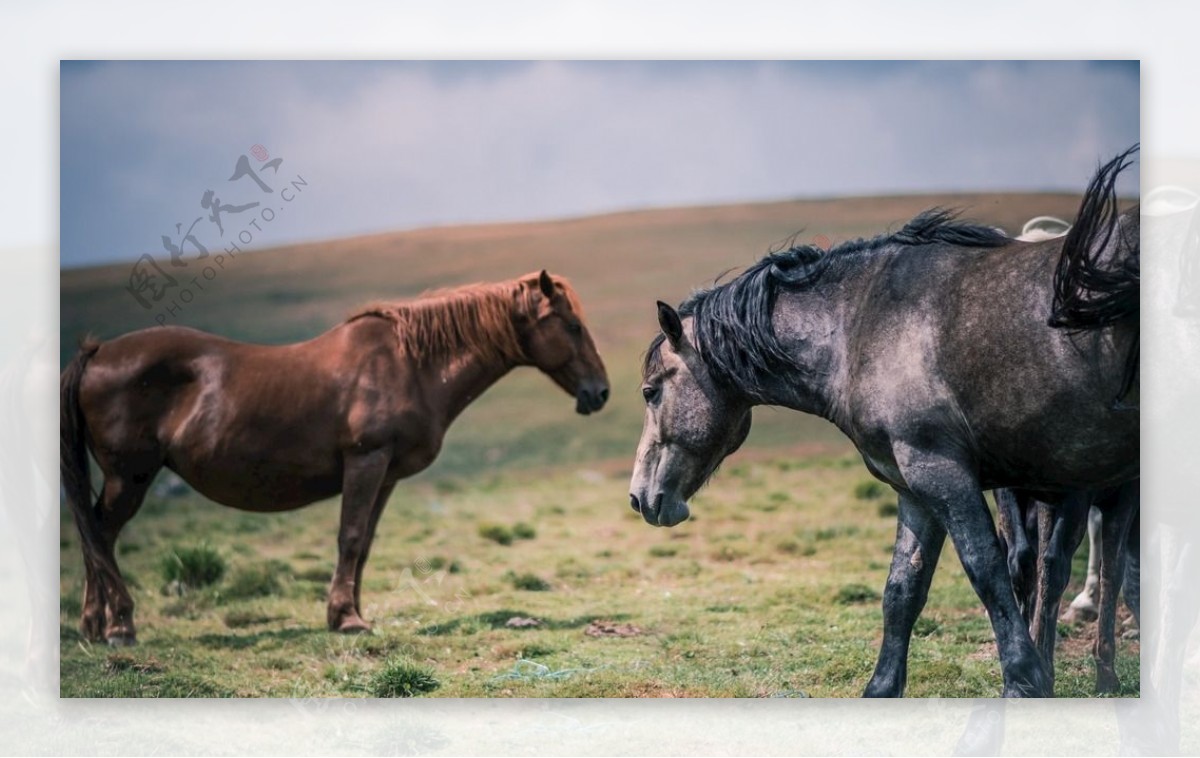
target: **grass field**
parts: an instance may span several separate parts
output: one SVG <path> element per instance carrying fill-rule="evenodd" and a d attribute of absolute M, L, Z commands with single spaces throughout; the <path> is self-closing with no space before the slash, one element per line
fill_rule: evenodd
<path fill-rule="evenodd" d="M 61 691 L 64 696 L 591 696 L 858 696 L 870 675 L 881 633 L 880 599 L 895 527 L 893 494 L 873 482 L 843 437 L 824 422 L 794 413 L 757 409 L 752 437 L 693 504 L 694 520 L 673 530 L 651 529 L 628 509 L 627 482 L 641 422 L 637 363 L 655 328 L 654 299 L 677 300 L 728 268 L 744 265 L 799 228 L 835 241 L 891 229 L 928 205 L 960 205 L 974 218 L 1016 230 L 1025 219 L 1045 212 L 1070 217 L 1078 200 L 1064 195 L 982 195 L 813 201 L 639 212 L 556 222 L 425 230 L 310 244 L 240 255 L 180 315 L 179 322 L 249 341 L 285 342 L 314 336 L 364 301 L 411 296 L 426 288 L 510 277 L 544 267 L 573 279 L 611 376 L 615 397 L 598 417 L 576 418 L 571 400 L 533 371 L 516 372 L 471 407 L 455 425 L 435 466 L 398 488 L 380 525 L 362 592 L 373 635 L 344 638 L 324 632 L 324 596 L 335 558 L 337 503 L 330 501 L 291 514 L 246 514 L 217 506 L 194 494 L 157 492 L 122 535 L 118 557 L 137 601 L 140 646 L 119 652 L 83 642 L 77 630 L 83 569 L 74 529 L 65 513 L 62 520 Z M 907 693 L 914 696 L 987 696 L 999 694 L 1000 676 L 987 619 L 948 546 L 914 641 Z M 62 273 L 63 360 L 85 330 L 106 337 L 155 323 L 124 291 L 128 265 Z M 1064 628 L 1058 663 L 1058 695 L 1091 696 L 1090 627 Z M 224 573 L 207 587 L 175 581 L 190 551 L 222 564 Z M 1117 661 L 1125 696 L 1138 694 L 1138 643 L 1121 640 Z"/>

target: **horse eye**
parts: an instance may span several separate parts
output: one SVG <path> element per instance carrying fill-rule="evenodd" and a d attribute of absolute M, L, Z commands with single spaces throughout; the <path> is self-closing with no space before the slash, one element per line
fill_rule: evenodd
<path fill-rule="evenodd" d="M 567 327 L 568 331 L 572 334 L 578 335 L 582 332 L 582 328 L 581 323 L 574 321 L 567 322 Z"/>
<path fill-rule="evenodd" d="M 642 393 L 644 398 L 647 403 L 653 402 L 659 396 L 659 388 L 654 386 L 646 386 L 642 388 Z"/>

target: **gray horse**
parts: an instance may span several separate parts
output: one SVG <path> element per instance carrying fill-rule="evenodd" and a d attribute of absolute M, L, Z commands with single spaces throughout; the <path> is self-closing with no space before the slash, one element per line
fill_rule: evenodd
<path fill-rule="evenodd" d="M 883 602 L 884 638 L 866 696 L 901 696 L 905 687 L 911 630 L 922 609 L 947 533 L 951 537 L 970 581 L 988 611 L 998 646 L 1006 696 L 1049 696 L 1052 685 L 1014 597 L 1004 554 L 982 490 L 1014 486 L 1055 499 L 1057 493 L 1122 485 L 1139 476 L 1139 416 L 1137 410 L 1139 212 L 1117 210 L 1115 180 L 1136 147 L 1103 166 L 1089 186 L 1076 222 L 1067 237 L 1031 243 L 1015 241 L 992 227 L 963 223 L 946 211 L 925 212 L 894 234 L 844 244 L 827 251 L 804 245 L 773 253 L 725 284 L 695 294 L 678 309 L 658 303 L 661 334 L 653 340 L 644 362 L 642 391 L 647 407 L 631 485 L 631 505 L 652 526 L 673 526 L 689 518 L 687 501 L 746 438 L 755 405 L 776 405 L 822 416 L 836 424 L 856 445 L 870 471 L 899 494 L 899 525 Z"/>

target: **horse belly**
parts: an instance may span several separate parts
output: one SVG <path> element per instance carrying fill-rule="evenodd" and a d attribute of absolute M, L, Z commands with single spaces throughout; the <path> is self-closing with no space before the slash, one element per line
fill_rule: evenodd
<path fill-rule="evenodd" d="M 242 510 L 261 512 L 274 512 L 291 510 L 340 494 L 342 486 L 341 472 L 308 469 L 298 466 L 265 461 L 249 464 L 243 459 L 210 459 L 194 457 L 183 463 L 169 463 L 169 467 L 201 494 L 217 503 Z"/>
<path fill-rule="evenodd" d="M 1049 427 L 1038 433 L 1017 434 L 1005 441 L 982 446 L 980 474 L 985 487 L 1019 487 L 1057 491 L 1110 487 L 1138 478 L 1140 474 L 1140 443 L 1135 410 L 1130 422 L 1097 427 L 1087 427 L 1071 430 Z"/>
<path fill-rule="evenodd" d="M 317 414 L 297 414 L 307 420 L 301 429 L 274 414 L 260 414 L 257 402 L 232 407 L 196 401 L 167 434 L 167 465 L 199 492 L 215 502 L 243 510 L 268 512 L 290 510 L 339 494 L 342 487 L 342 463 L 335 446 L 333 429 L 319 423 Z"/>

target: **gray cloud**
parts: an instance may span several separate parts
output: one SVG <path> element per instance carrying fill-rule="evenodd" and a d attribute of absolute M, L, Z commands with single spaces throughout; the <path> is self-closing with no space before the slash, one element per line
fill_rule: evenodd
<path fill-rule="evenodd" d="M 259 142 L 284 159 L 282 174 L 301 174 L 311 183 L 304 213 L 279 221 L 264 244 L 435 224 L 556 217 L 638 207 L 833 195 L 984 189 L 1080 189 L 1098 161 L 1138 140 L 1138 64 L 1038 63 L 257 63 L 65 63 L 62 74 L 62 261 L 67 265 L 127 258 L 158 249 L 158 237 L 199 214 L 201 193 L 213 188 L 229 203 L 248 196 L 245 186 L 226 184 L 237 156 Z"/>

